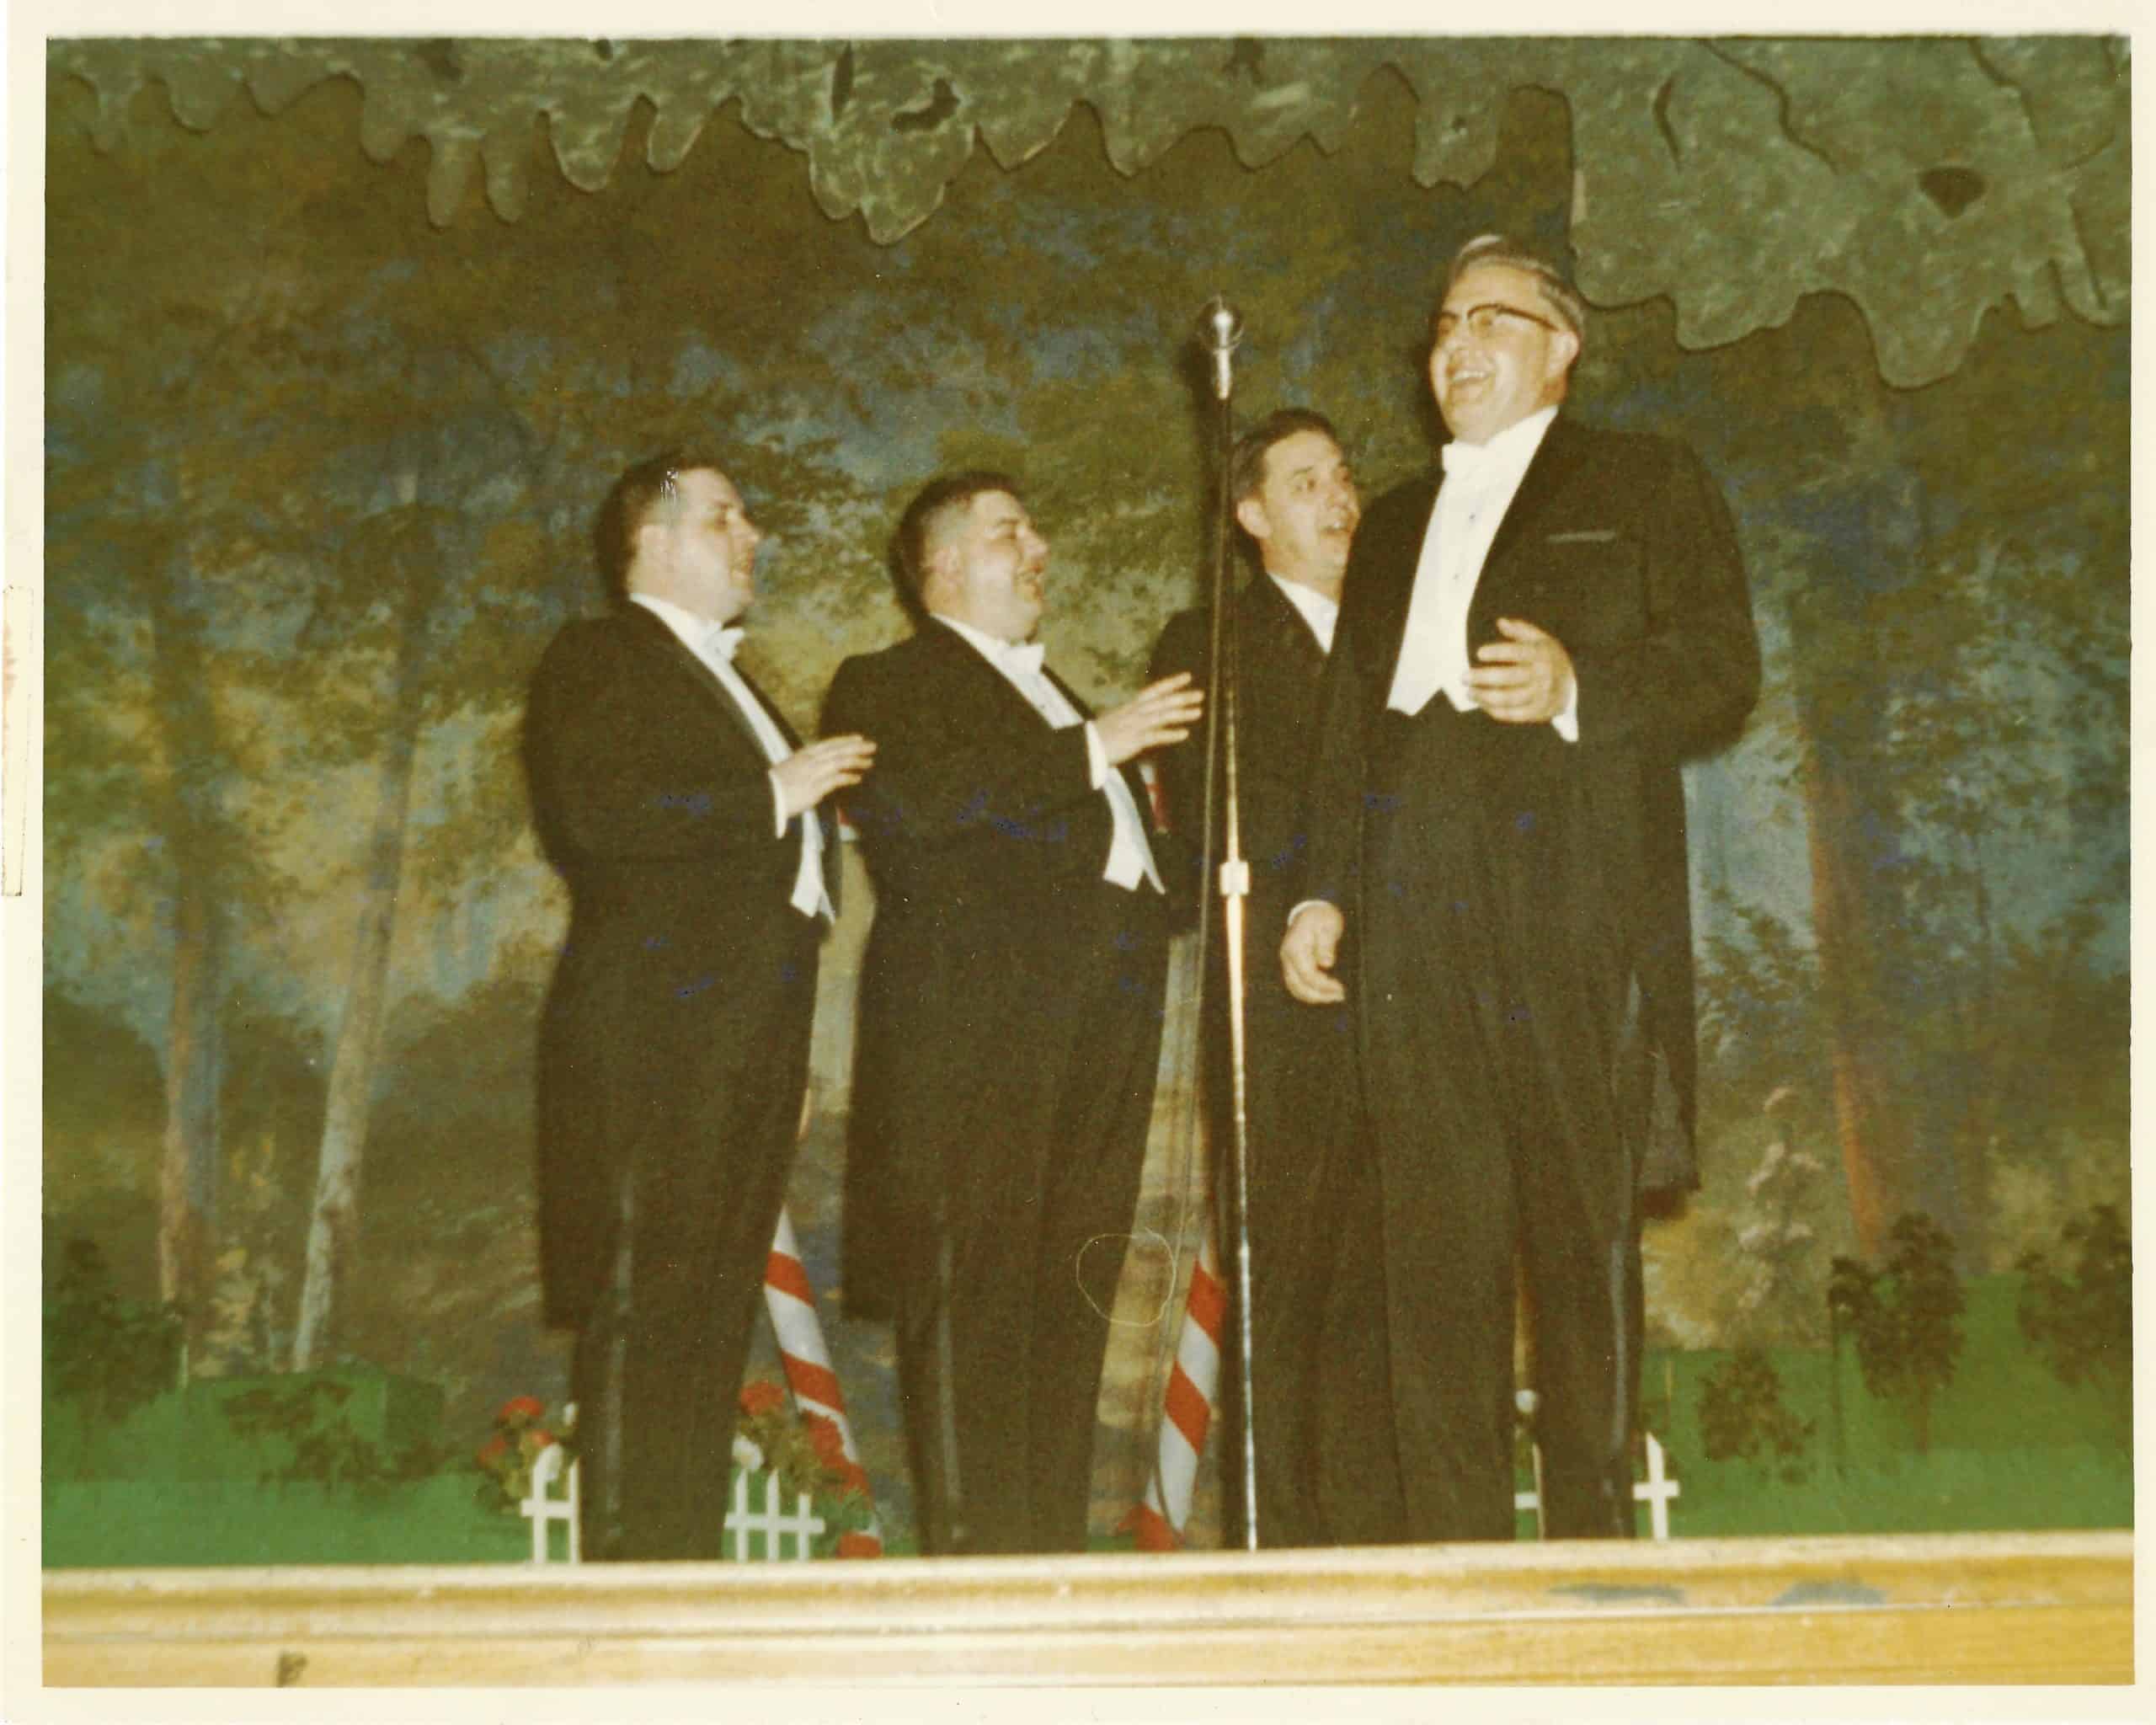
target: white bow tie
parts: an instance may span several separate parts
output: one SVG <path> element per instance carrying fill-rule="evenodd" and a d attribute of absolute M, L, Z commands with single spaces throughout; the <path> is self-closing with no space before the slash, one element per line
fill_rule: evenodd
<path fill-rule="evenodd" d="M 1486 481 L 1502 469 L 1502 461 L 1490 446 L 1454 441 L 1440 447 L 1441 465 L 1445 474 L 1474 483 Z"/>
<path fill-rule="evenodd" d="M 729 663 L 734 660 L 744 633 L 744 628 L 738 626 L 725 626 L 714 628 L 705 638 L 704 644 L 707 650 L 713 655 Z"/>
<path fill-rule="evenodd" d="M 1014 670 L 1030 676 L 1038 676 L 1042 673 L 1044 657 L 1044 644 L 1037 641 L 1021 644 L 1006 644 L 1001 649 L 1004 662 Z"/>

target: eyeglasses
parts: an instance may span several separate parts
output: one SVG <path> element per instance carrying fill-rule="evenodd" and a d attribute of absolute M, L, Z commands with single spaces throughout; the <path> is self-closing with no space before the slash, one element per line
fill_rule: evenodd
<path fill-rule="evenodd" d="M 1441 344 L 1464 327 L 1479 339 L 1486 339 L 1500 333 L 1513 334 L 1522 325 L 1535 326 L 1554 333 L 1561 333 L 1561 325 L 1518 307 L 1493 302 L 1478 304 L 1460 313 L 1440 312 L 1433 322 L 1433 339 Z"/>

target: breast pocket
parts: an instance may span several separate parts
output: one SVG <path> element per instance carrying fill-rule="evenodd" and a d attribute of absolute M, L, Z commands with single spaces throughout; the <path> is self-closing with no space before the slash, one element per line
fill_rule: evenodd
<path fill-rule="evenodd" d="M 1611 526 L 1584 526 L 1549 532 L 1540 543 L 1519 601 L 1529 618 L 1568 644 L 1628 639 L 1646 632 L 1647 622 L 1644 544 L 1629 533 Z"/>

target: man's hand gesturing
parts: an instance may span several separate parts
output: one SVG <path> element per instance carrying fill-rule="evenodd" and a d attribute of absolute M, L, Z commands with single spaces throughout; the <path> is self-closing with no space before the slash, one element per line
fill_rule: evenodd
<path fill-rule="evenodd" d="M 1192 676 L 1186 671 L 1154 683 L 1127 702 L 1096 718 L 1095 728 L 1109 764 L 1117 766 L 1150 750 L 1183 740 L 1203 713 L 1204 692 L 1192 686 Z"/>
<path fill-rule="evenodd" d="M 846 734 L 808 743 L 771 768 L 771 776 L 777 788 L 786 819 L 789 820 L 817 804 L 834 791 L 858 783 L 870 768 L 877 745 L 859 734 Z"/>
<path fill-rule="evenodd" d="M 1477 665 L 1468 671 L 1465 680 L 1479 706 L 1492 717 L 1505 723 L 1540 724 L 1550 721 L 1564 710 L 1572 694 L 1574 671 L 1569 654 L 1560 641 L 1529 622 L 1500 617 L 1496 625 L 1502 639 L 1477 649 Z"/>

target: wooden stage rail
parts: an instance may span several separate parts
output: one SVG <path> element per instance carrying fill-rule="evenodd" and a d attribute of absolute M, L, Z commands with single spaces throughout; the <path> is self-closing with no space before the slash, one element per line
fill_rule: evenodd
<path fill-rule="evenodd" d="M 48 1685 L 559 1685 L 649 1682 L 1211 1683 L 2125 1683 L 2132 1680 L 2132 1536 L 2111 1532 L 1392 1548 L 1255 1554 L 883 1561 L 835 1564 L 54 1571 L 43 1578 L 45 1683 Z"/>

